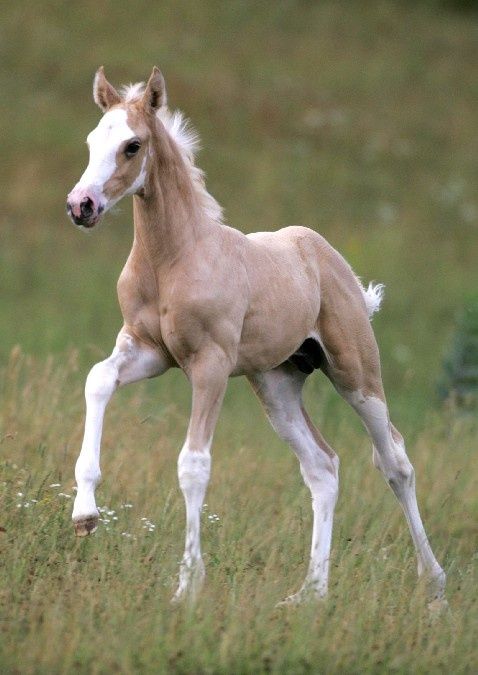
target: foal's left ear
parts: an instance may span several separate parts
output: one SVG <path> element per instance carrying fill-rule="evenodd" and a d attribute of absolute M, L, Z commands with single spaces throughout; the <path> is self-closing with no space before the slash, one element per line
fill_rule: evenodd
<path fill-rule="evenodd" d="M 144 92 L 142 101 L 145 110 L 154 112 L 163 106 L 165 106 L 167 102 L 167 96 L 164 78 L 160 70 L 155 66 L 149 79 Z"/>
<path fill-rule="evenodd" d="M 105 114 L 112 106 L 121 103 L 121 98 L 116 90 L 108 81 L 105 76 L 103 66 L 101 66 L 98 70 L 95 75 L 93 86 L 93 97 L 95 102 Z"/>

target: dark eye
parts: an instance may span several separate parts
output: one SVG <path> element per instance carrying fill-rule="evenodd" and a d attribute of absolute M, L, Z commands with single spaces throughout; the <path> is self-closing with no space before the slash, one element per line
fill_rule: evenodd
<path fill-rule="evenodd" d="M 141 143 L 137 140 L 129 142 L 126 147 L 124 152 L 125 152 L 126 157 L 130 158 L 132 157 L 137 153 L 141 146 Z"/>

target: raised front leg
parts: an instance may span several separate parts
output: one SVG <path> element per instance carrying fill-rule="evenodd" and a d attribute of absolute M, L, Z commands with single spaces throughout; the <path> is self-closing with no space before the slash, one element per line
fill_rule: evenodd
<path fill-rule="evenodd" d="M 157 351 L 139 342 L 123 329 L 118 336 L 115 348 L 110 357 L 94 366 L 87 377 L 85 388 L 86 414 L 84 436 L 81 451 L 76 463 L 75 474 L 78 489 L 74 504 L 72 516 L 77 536 L 86 536 L 96 529 L 98 522 L 98 512 L 95 501 L 95 489 L 101 477 L 100 468 L 100 446 L 105 408 L 115 390 L 120 386 L 146 378 L 162 374 L 168 367 L 164 357 Z"/>
<path fill-rule="evenodd" d="M 175 604 L 186 599 L 193 603 L 203 584 L 205 573 L 201 552 L 200 537 L 200 517 L 205 494 L 209 480 L 211 463 L 210 450 L 214 431 L 226 388 L 230 370 L 219 355 L 210 354 L 196 361 L 190 372 L 190 378 L 192 386 L 192 410 L 186 439 L 178 459 L 178 473 L 179 483 L 185 500 L 186 512 L 186 531 L 184 555 L 180 567 L 179 584 L 172 600 Z"/>

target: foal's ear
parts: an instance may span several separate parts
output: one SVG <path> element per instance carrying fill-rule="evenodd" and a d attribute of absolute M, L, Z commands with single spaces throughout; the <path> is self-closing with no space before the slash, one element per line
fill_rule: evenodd
<path fill-rule="evenodd" d="M 95 75 L 93 86 L 93 97 L 95 102 L 103 112 L 107 112 L 112 106 L 121 103 L 121 98 L 116 90 L 107 80 L 104 74 L 103 65 L 98 70 Z"/>
<path fill-rule="evenodd" d="M 149 79 L 145 89 L 142 101 L 146 111 L 152 111 L 154 112 L 166 104 L 167 100 L 166 90 L 164 78 L 160 70 L 155 66 Z"/>

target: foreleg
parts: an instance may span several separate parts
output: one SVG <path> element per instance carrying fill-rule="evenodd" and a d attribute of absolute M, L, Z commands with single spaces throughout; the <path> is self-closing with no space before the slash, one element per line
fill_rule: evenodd
<path fill-rule="evenodd" d="M 211 350 L 206 354 L 199 355 L 191 366 L 188 373 L 192 387 L 192 410 L 186 438 L 178 459 L 178 476 L 180 487 L 184 497 L 186 509 L 186 533 L 184 554 L 180 567 L 179 584 L 173 598 L 174 603 L 184 600 L 194 601 L 203 584 L 205 573 L 201 552 L 200 535 L 200 517 L 205 494 L 209 480 L 211 462 L 210 451 L 214 431 L 222 403 L 230 370 L 230 366 L 220 350 Z"/>
<path fill-rule="evenodd" d="M 98 522 L 98 512 L 95 501 L 95 489 L 101 478 L 100 465 L 100 447 L 105 409 L 113 393 L 119 386 L 161 374 L 167 369 L 168 365 L 161 353 L 154 349 L 141 343 L 123 329 L 118 336 L 115 348 L 110 357 L 95 365 L 91 370 L 87 378 L 85 387 L 86 413 L 84 436 L 80 454 L 76 463 L 75 472 L 77 491 L 72 516 L 77 536 L 86 536 L 96 529 Z"/>

